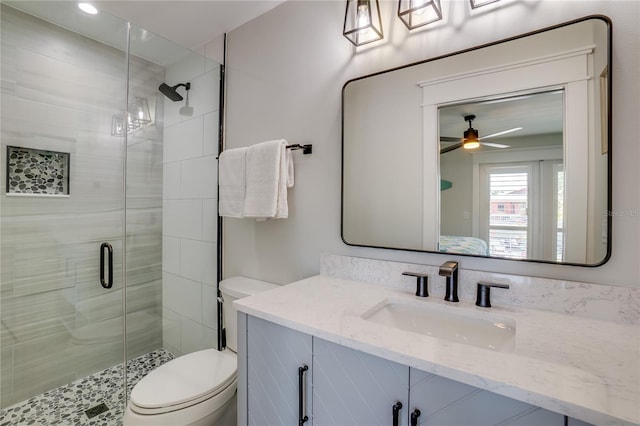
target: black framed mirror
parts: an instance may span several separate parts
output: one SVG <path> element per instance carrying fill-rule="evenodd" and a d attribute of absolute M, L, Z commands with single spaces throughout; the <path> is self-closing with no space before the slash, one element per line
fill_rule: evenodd
<path fill-rule="evenodd" d="M 350 80 L 342 88 L 342 240 L 349 245 L 597 267 L 609 259 L 611 243 L 611 155 L 610 104 L 611 20 L 597 14 L 484 45 Z"/>

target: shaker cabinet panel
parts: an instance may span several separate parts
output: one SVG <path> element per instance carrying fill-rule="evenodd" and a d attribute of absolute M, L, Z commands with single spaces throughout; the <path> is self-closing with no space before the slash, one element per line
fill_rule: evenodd
<path fill-rule="evenodd" d="M 339 425 L 344 426 L 379 425 L 392 426 L 392 407 L 397 402 L 401 402 L 405 408 L 408 400 L 409 376 L 409 367 L 314 337 L 313 382 L 313 426 Z M 398 425 L 406 424 L 407 412 L 404 408 L 399 411 Z"/>
<path fill-rule="evenodd" d="M 303 382 L 305 396 L 311 394 L 312 336 L 253 317 L 249 316 L 247 323 L 247 418 L 248 425 L 265 426 L 271 425 L 278 426 L 297 425 L 299 420 L 299 404 L 300 398 L 298 368 L 305 365 L 310 368 L 305 374 Z M 306 409 L 306 413 L 310 416 L 311 404 Z"/>

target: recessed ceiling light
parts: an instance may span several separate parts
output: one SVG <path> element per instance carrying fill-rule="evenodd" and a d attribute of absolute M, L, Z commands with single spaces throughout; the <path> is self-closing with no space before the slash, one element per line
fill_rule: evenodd
<path fill-rule="evenodd" d="M 94 15 L 98 13 L 98 10 L 92 5 L 88 3 L 78 3 L 78 7 L 85 13 Z"/>

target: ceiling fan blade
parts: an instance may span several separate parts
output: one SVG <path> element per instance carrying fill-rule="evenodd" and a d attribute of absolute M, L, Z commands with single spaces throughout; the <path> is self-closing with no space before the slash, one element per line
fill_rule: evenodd
<path fill-rule="evenodd" d="M 440 153 L 441 154 L 443 154 L 454 150 L 459 148 L 463 146 L 462 142 L 455 144 L 447 147 L 441 148 Z"/>
<path fill-rule="evenodd" d="M 461 140 L 461 138 L 441 136 L 440 139 L 441 142 L 460 142 Z"/>
<path fill-rule="evenodd" d="M 483 141 L 482 140 L 494 137 L 503 135 L 517 131 L 524 129 L 521 127 L 516 127 L 510 129 L 499 132 L 484 136 L 482 136 L 479 140 Z"/>
<path fill-rule="evenodd" d="M 484 142 L 480 142 L 481 145 L 497 148 L 509 148 L 510 146 L 508 145 L 493 143 Z"/>

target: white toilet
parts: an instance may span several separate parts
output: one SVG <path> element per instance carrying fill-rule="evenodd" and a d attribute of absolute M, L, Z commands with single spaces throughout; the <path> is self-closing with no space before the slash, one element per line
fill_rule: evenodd
<path fill-rule="evenodd" d="M 221 352 L 214 349 L 208 349 L 181 356 L 155 369 L 134 386 L 123 419 L 124 426 L 147 425 L 169 425 L 173 426 L 200 425 L 235 425 L 237 416 L 236 410 L 237 370 L 237 311 L 232 306 L 231 301 L 277 287 L 277 285 L 243 277 L 234 277 L 221 281 L 220 287 L 224 300 L 224 314 L 227 342 L 227 349 Z"/>

